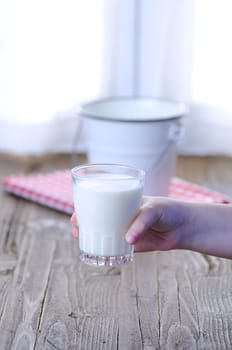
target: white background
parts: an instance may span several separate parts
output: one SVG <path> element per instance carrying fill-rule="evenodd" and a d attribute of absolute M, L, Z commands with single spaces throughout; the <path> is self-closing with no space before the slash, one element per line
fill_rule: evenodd
<path fill-rule="evenodd" d="M 186 154 L 217 154 L 232 155 L 231 137 L 232 125 L 232 104 L 231 93 L 232 71 L 232 46 L 231 42 L 232 26 L 231 16 L 232 4 L 230 0 L 94 0 L 55 0 L 21 0 L 1 0 L 0 5 L 0 151 L 24 154 L 28 153 L 33 154 L 48 152 L 71 152 L 79 124 L 78 109 L 82 102 L 104 96 L 127 95 L 146 95 L 186 102 L 190 108 L 190 114 L 185 118 L 186 132 L 179 148 L 180 152 Z M 81 143 L 83 148 L 85 141 L 83 135 Z"/>

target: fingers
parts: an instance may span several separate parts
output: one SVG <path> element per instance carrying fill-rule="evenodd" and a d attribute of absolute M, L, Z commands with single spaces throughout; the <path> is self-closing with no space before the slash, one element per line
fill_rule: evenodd
<path fill-rule="evenodd" d="M 75 212 L 74 212 L 71 217 L 70 220 L 71 224 L 73 225 L 77 225 L 77 220 Z"/>
<path fill-rule="evenodd" d="M 126 239 L 129 244 L 135 244 L 138 240 L 142 239 L 141 238 L 154 223 L 158 221 L 159 217 L 159 215 L 158 210 L 154 210 L 154 208 L 148 207 L 144 207 L 139 213 L 132 223 L 128 230 L 126 234 Z"/>
<path fill-rule="evenodd" d="M 76 238 L 78 238 L 78 225 L 76 215 L 77 214 L 73 213 L 70 219 L 70 221 L 72 225 L 72 235 Z"/>
<path fill-rule="evenodd" d="M 73 234 L 74 238 L 78 238 L 78 232 L 79 234 L 78 229 L 77 227 L 72 227 L 72 236 Z"/>

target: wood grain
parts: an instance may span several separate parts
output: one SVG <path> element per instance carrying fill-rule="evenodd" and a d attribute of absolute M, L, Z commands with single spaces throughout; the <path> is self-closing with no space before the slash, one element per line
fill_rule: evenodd
<path fill-rule="evenodd" d="M 52 350 L 56 349 L 101 350 L 146 350 L 207 349 L 224 350 L 232 348 L 232 264 L 230 260 L 222 259 L 185 251 L 160 252 L 135 254 L 134 262 L 123 268 L 96 268 L 80 263 L 78 255 L 78 242 L 73 239 L 68 216 L 9 195 L 0 191 L 0 350 Z M 230 172 L 231 160 L 207 159 L 184 158 L 179 160 L 179 174 L 186 179 L 221 187 L 226 192 L 229 185 L 230 175 L 218 175 L 223 165 Z M 69 160 L 62 156 L 61 160 L 48 158 L 40 163 L 38 159 L 32 163 L 24 160 L 14 164 L 5 158 L 0 171 L 0 177 L 19 169 L 24 172 L 45 171 L 50 170 L 53 164 L 54 168 L 66 168 Z"/>

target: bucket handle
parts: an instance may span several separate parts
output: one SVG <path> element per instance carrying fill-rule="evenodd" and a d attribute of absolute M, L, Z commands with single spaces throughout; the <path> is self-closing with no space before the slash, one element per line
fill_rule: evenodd
<path fill-rule="evenodd" d="M 176 141 L 175 142 L 179 140 L 183 137 L 184 133 L 184 127 L 182 123 L 182 122 L 179 121 L 174 124 L 171 125 L 169 130 L 168 139 L 168 140 L 172 141 Z"/>
<path fill-rule="evenodd" d="M 72 167 L 74 167 L 77 163 L 78 165 L 78 151 L 76 151 L 76 148 L 78 148 L 82 132 L 83 128 L 83 123 L 81 118 L 79 119 L 78 120 L 77 126 L 72 143 L 71 160 Z"/>
<path fill-rule="evenodd" d="M 160 154 L 159 156 L 151 166 L 148 170 L 147 173 L 148 173 L 154 170 L 154 169 L 158 169 L 161 164 L 162 164 L 162 160 L 167 152 L 169 148 L 172 144 L 176 142 L 182 138 L 184 134 L 184 127 L 183 125 L 180 121 L 176 123 L 171 125 L 169 129 L 168 136 L 168 142 L 166 146 L 162 149 Z"/>

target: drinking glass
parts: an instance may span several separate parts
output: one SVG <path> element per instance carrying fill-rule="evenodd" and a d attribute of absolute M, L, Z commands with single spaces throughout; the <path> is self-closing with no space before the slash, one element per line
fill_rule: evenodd
<path fill-rule="evenodd" d="M 137 214 L 141 205 L 145 174 L 143 170 L 129 166 L 117 164 L 88 164 L 72 168 L 73 195 L 75 211 L 77 217 L 79 232 L 79 238 L 80 260 L 91 265 L 108 266 L 118 266 L 127 264 L 133 260 L 133 246 L 128 244 L 125 239 L 125 235 L 129 226 Z"/>

